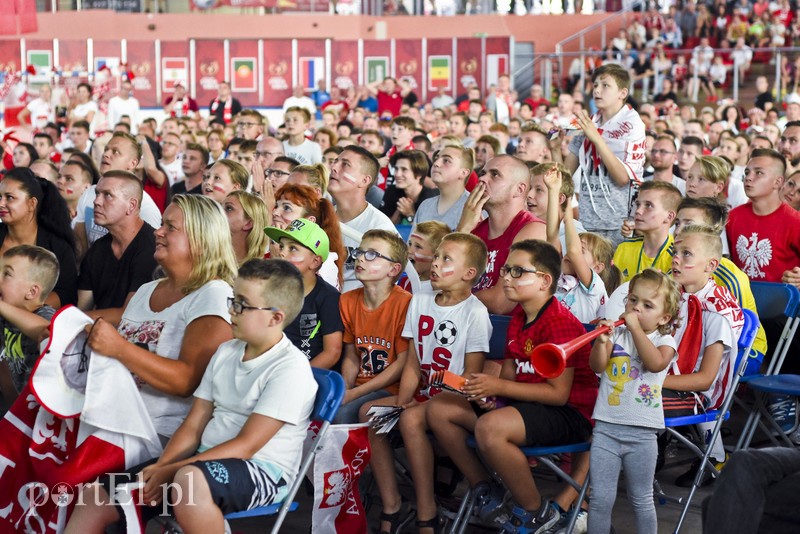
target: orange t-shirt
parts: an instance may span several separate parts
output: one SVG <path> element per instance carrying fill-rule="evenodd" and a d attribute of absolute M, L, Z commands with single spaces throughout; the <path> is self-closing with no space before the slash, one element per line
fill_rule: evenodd
<path fill-rule="evenodd" d="M 408 350 L 409 340 L 401 336 L 411 295 L 398 286 L 394 286 L 388 298 L 376 310 L 368 310 L 364 305 L 363 288 L 355 289 L 340 295 L 340 311 L 344 328 L 343 343 L 355 344 L 357 354 L 360 359 L 360 366 L 355 385 L 362 385 L 396 361 L 397 354 Z M 399 381 L 386 389 L 394 394 L 398 393 Z"/>

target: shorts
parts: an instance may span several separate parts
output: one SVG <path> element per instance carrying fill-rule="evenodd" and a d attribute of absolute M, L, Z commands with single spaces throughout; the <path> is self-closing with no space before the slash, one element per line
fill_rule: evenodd
<path fill-rule="evenodd" d="M 340 406 L 332 422 L 334 424 L 354 424 L 359 422 L 359 413 L 361 406 L 369 402 L 384 398 L 390 397 L 394 394 L 384 389 L 371 392 Z"/>
<path fill-rule="evenodd" d="M 592 434 L 592 424 L 580 412 L 569 406 L 554 406 L 533 402 L 518 402 L 509 404 L 509 407 L 516 409 L 520 414 L 523 420 L 526 438 L 524 446 L 533 447 L 564 445 L 588 441 Z"/>
<path fill-rule="evenodd" d="M 251 460 L 231 459 L 221 459 L 195 462 L 189 465 L 200 469 L 208 485 L 214 502 L 224 514 L 247 510 L 279 502 L 288 494 L 289 487 L 281 475 L 281 470 L 275 466 L 265 467 Z M 160 515 L 171 514 L 173 497 L 169 496 L 165 503 L 155 506 L 137 505 L 143 524 Z M 120 473 L 114 473 L 114 486 L 123 485 L 135 481 L 138 473 L 146 467 L 155 463 L 158 458 L 154 458 Z M 110 475 L 104 475 L 98 480 L 109 495 L 113 495 Z M 124 511 L 120 505 L 115 505 L 121 519 L 120 524 L 123 532 L 126 527 Z"/>

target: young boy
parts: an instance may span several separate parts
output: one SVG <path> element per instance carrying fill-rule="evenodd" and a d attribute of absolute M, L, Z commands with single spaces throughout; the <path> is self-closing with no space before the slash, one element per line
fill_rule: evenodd
<path fill-rule="evenodd" d="M 642 184 L 635 202 L 634 227 L 643 236 L 626 240 L 618 246 L 614 255 L 614 264 L 621 270 L 623 283 L 630 280 L 633 276 L 647 268 L 654 268 L 669 275 L 672 259 L 672 250 L 673 237 L 670 230 L 682 197 L 679 190 L 674 185 L 664 182 L 650 181 Z"/>
<path fill-rule="evenodd" d="M 398 396 L 391 399 L 382 399 L 374 404 L 396 405 L 405 407 L 398 424 L 404 440 L 416 492 L 418 528 L 438 528 L 438 520 L 434 490 L 433 449 L 427 433 L 436 419 L 429 419 L 429 411 L 434 403 L 463 397 L 454 393 L 443 393 L 430 385 L 430 372 L 445 370 L 466 377 L 481 372 L 492 328 L 487 309 L 471 292 L 472 287 L 484 272 L 487 260 L 486 244 L 474 235 L 462 233 L 451 233 L 444 237 L 435 252 L 431 266 L 431 283 L 435 292 L 417 294 L 411 299 L 402 336 L 409 340 L 409 354 L 402 374 Z M 393 514 L 399 510 L 400 502 L 391 454 L 375 456 L 373 451 L 372 467 L 379 482 L 384 513 L 383 519 L 391 526 Z M 380 440 L 381 446 L 390 451 L 387 440 Z M 378 464 L 388 459 L 387 465 Z"/>
<path fill-rule="evenodd" d="M 435 251 L 445 236 L 450 233 L 450 229 L 444 223 L 432 220 L 418 224 L 413 228 L 408 240 L 408 255 L 409 261 L 413 266 L 421 282 L 420 292 L 427 293 L 434 293 L 430 280 L 431 266 Z M 401 284 L 402 288 L 412 293 L 411 284 L 407 277 Z"/>
<path fill-rule="evenodd" d="M 39 343 L 45 335 L 55 309 L 43 303 L 54 287 L 59 275 L 59 266 L 57 258 L 53 253 L 38 246 L 20 245 L 7 250 L 2 257 L 2 272 L 0 276 L 0 326 L 2 326 L 2 356 L 0 356 L 0 387 L 5 403 L 10 406 L 28 381 L 33 367 L 40 354 Z"/>
<path fill-rule="evenodd" d="M 181 499 L 172 507 L 183 532 L 224 532 L 224 515 L 278 502 L 285 496 L 299 470 L 302 448 L 318 388 L 306 358 L 283 333 L 283 328 L 299 313 L 303 291 L 302 278 L 296 268 L 282 260 L 252 259 L 242 265 L 234 285 L 234 296 L 228 299 L 234 339 L 222 344 L 212 358 L 195 393 L 192 408 L 169 442 L 160 458 L 142 469 L 141 474 L 144 481 L 143 502 L 158 502 L 162 499 L 163 484 L 171 482 L 182 489 L 181 495 L 193 495 L 194 499 Z M 89 498 L 86 506 L 78 506 L 69 526 L 96 524 L 98 511 Z M 141 511 L 146 521 L 162 509 L 150 506 Z"/>
<path fill-rule="evenodd" d="M 462 212 L 469 195 L 466 189 L 466 182 L 473 170 L 474 164 L 474 153 L 472 149 L 449 146 L 442 149 L 439 153 L 431 168 L 431 177 L 440 192 L 438 196 L 424 200 L 417 210 L 414 217 L 414 225 L 431 220 L 441 221 L 450 228 L 456 228 L 461 218 Z"/>
<path fill-rule="evenodd" d="M 512 245 L 506 264 L 501 267 L 505 296 L 520 305 L 514 310 L 508 330 L 506 357 L 499 378 L 480 373 L 471 375 L 463 389 L 482 411 L 480 418 L 462 397 L 451 403 L 439 402 L 431 405 L 428 417 L 438 422 L 431 429 L 443 447 L 476 491 L 479 516 L 489 521 L 508 519 L 504 526 L 511 532 L 544 532 L 559 520 L 557 510 L 541 497 L 530 471 L 528 460 L 518 447 L 555 445 L 583 442 L 591 436 L 592 430 L 590 419 L 598 391 L 598 380 L 589 367 L 589 345 L 579 348 L 568 360 L 566 370 L 559 377 L 547 379 L 538 374 L 530 360 L 532 348 L 541 343 L 561 343 L 585 333 L 583 326 L 554 296 L 561 269 L 561 256 L 553 246 L 538 240 L 523 240 Z M 474 431 L 481 455 L 491 469 L 496 471 L 513 498 L 513 508 L 509 513 L 503 510 L 504 489 L 490 485 L 490 477 L 475 453 L 465 444 L 468 433 Z M 573 468 L 573 476 L 580 484 L 588 469 L 587 456 L 577 458 Z M 563 491 L 555 502 L 565 510 L 574 497 L 574 492 Z M 508 406 L 500 408 L 496 397 L 509 398 Z"/>
<path fill-rule="evenodd" d="M 678 346 L 678 359 L 672 369 L 679 373 L 666 376 L 662 394 L 665 417 L 695 414 L 702 410 L 718 408 L 724 398 L 727 386 L 733 380 L 735 353 L 744 320 L 740 306 L 727 289 L 716 285 L 711 274 L 717 269 L 721 256 L 721 241 L 718 232 L 711 227 L 691 225 L 681 228 L 675 239 L 675 251 L 672 264 L 672 277 L 682 286 L 683 294 L 679 316 L 681 320 L 675 335 Z M 720 438 L 712 444 L 711 463 L 724 463 L 726 456 Z M 688 472 L 678 477 L 676 484 L 683 486 L 690 485 L 699 466 L 699 460 Z M 700 425 L 703 435 L 713 427 L 713 423 Z"/>
<path fill-rule="evenodd" d="M 297 317 L 285 327 L 285 333 L 295 346 L 300 349 L 311 362 L 311 366 L 325 369 L 340 368 L 339 361 L 342 350 L 342 337 L 343 327 L 339 310 L 340 295 L 337 289 L 321 278 L 318 274 L 321 267 L 329 255 L 329 237 L 316 223 L 302 218 L 295 220 L 284 230 L 274 227 L 268 227 L 263 230 L 277 245 L 280 258 L 288 261 L 300 271 L 303 281 L 304 304 Z"/>
<path fill-rule="evenodd" d="M 335 419 L 335 423 L 354 423 L 358 421 L 359 410 L 364 403 L 397 394 L 398 384 L 407 355 L 408 343 L 401 335 L 411 295 L 395 285 L 407 262 L 407 247 L 400 236 L 385 230 L 368 230 L 363 236 L 359 248 L 352 251 L 356 278 L 363 286 L 343 294 L 340 299 L 340 311 L 344 327 L 342 372 L 347 388 L 344 401 Z"/>
<path fill-rule="evenodd" d="M 284 121 L 287 138 L 283 141 L 284 153 L 285 156 L 296 160 L 301 164 L 310 165 L 321 163 L 322 159 L 322 150 L 318 144 L 307 139 L 306 132 L 311 121 L 311 113 L 305 108 L 297 106 L 292 106 L 287 109 L 284 115 Z"/>
<path fill-rule="evenodd" d="M 538 218 L 548 221 L 548 208 L 551 204 L 558 206 L 557 217 L 559 227 L 558 236 L 562 254 L 566 252 L 566 243 L 564 219 L 567 203 L 574 195 L 574 183 L 572 177 L 561 164 L 543 163 L 532 167 L 531 172 L 530 188 L 527 195 L 527 210 Z M 544 179 L 545 174 L 555 166 L 561 174 L 561 188 L 549 188 Z M 580 221 L 573 220 L 577 233 L 586 231 Z M 550 243 L 555 246 L 555 242 Z"/>
<path fill-rule="evenodd" d="M 410 150 L 415 150 L 412 141 L 415 134 L 416 123 L 411 117 L 405 116 L 398 116 L 391 120 L 391 141 L 392 145 L 384 157 L 379 159 L 381 168 L 376 185 L 384 190 L 389 186 L 394 184 L 394 168 L 390 161 L 392 156 L 399 152 Z"/>
<path fill-rule="evenodd" d="M 628 69 L 616 64 L 604 64 L 593 71 L 592 75 L 594 103 L 599 111 L 592 117 L 583 109 L 577 115 L 577 124 L 583 133 L 573 138 L 569 146 L 569 152 L 564 163 L 572 175 L 580 167 L 580 218 L 587 231 L 596 232 L 611 240 L 615 245 L 623 241 L 618 229 L 629 212 L 632 191 L 642 180 L 646 146 L 645 127 L 637 112 L 626 102 L 631 81 Z M 561 162 L 560 139 L 550 144 L 553 161 Z"/>

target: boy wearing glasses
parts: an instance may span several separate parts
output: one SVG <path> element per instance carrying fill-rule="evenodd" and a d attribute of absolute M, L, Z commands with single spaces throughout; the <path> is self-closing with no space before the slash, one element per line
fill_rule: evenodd
<path fill-rule="evenodd" d="M 408 341 L 402 335 L 411 295 L 395 284 L 407 263 L 407 246 L 399 235 L 383 230 L 369 230 L 363 236 L 360 246 L 351 252 L 354 262 L 355 276 L 364 286 L 340 295 L 340 312 L 344 327 L 342 372 L 347 388 L 343 403 L 333 423 L 354 423 L 359 421 L 359 411 L 365 403 L 397 394 L 399 381 L 408 351 Z"/>
<path fill-rule="evenodd" d="M 172 506 L 177 520 L 184 532 L 221 532 L 225 529 L 223 515 L 278 502 L 284 498 L 299 469 L 302 448 L 318 388 L 307 359 L 283 333 L 284 327 L 294 319 L 300 309 L 303 291 L 302 279 L 298 270 L 286 261 L 253 259 L 241 266 L 233 288 L 234 297 L 228 299 L 234 339 L 222 344 L 211 359 L 196 392 L 190 412 L 170 440 L 160 458 L 140 471 L 143 481 L 142 502 L 159 502 L 166 493 L 162 486 L 168 483 L 181 487 L 181 495 L 192 495 L 193 499 L 180 499 Z M 141 510 L 144 517 L 152 517 L 153 507 Z"/>
<path fill-rule="evenodd" d="M 480 418 L 467 404 L 429 413 L 438 423 L 432 429 L 442 446 L 476 491 L 479 517 L 511 532 L 545 532 L 559 520 L 559 509 L 567 509 L 574 496 L 571 490 L 562 491 L 552 505 L 539 494 L 527 461 L 519 447 L 562 445 L 586 441 L 592 434 L 591 416 L 598 392 L 598 380 L 589 367 L 590 345 L 583 346 L 568 358 L 565 370 L 560 376 L 548 379 L 540 375 L 531 363 L 531 354 L 534 347 L 543 343 L 561 344 L 585 333 L 583 325 L 554 296 L 561 270 L 561 256 L 552 245 L 540 240 L 524 240 L 513 244 L 506 262 L 500 269 L 500 283 L 507 298 L 517 304 L 508 327 L 506 356 L 499 377 L 478 373 L 471 375 L 463 389 L 482 411 Z M 508 506 L 504 505 L 505 489 L 490 482 L 489 474 L 473 450 L 465 444 L 469 432 L 474 432 L 480 454 L 486 463 L 499 477 L 513 497 Z M 581 484 L 588 469 L 588 457 L 578 457 L 573 467 L 572 476 Z"/>

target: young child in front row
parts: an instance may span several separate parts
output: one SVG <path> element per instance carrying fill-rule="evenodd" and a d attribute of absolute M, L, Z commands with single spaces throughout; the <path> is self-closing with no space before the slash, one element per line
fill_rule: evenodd
<path fill-rule="evenodd" d="M 321 278 L 318 273 L 329 255 L 329 238 L 323 229 L 314 222 L 304 218 L 299 218 L 291 222 L 285 230 L 275 227 L 268 227 L 263 230 L 269 238 L 276 243 L 279 257 L 292 263 L 301 273 L 303 280 L 304 303 L 300 312 L 294 320 L 286 326 L 285 333 L 292 343 L 302 351 L 311 362 L 312 367 L 328 369 L 334 368 L 338 370 L 342 349 L 342 337 L 343 327 L 339 310 L 340 295 L 337 289 Z"/>
<path fill-rule="evenodd" d="M 682 228 L 676 238 L 671 275 L 683 290 L 680 311 L 681 322 L 675 334 L 678 345 L 678 360 L 665 380 L 662 393 L 665 417 L 689 415 L 716 408 L 723 402 L 726 390 L 733 378 L 735 356 L 744 318 L 739 304 L 726 288 L 717 285 L 712 277 L 721 259 L 721 240 L 717 230 L 706 226 L 689 225 Z M 723 463 L 726 456 L 720 437 L 711 446 L 711 463 Z M 690 485 L 699 462 L 678 478 L 677 483 Z M 704 433 L 713 427 L 713 423 L 698 425 Z"/>
<path fill-rule="evenodd" d="M 413 266 L 421 282 L 420 291 L 431 294 L 435 293 L 430 282 L 431 267 L 434 252 L 438 247 L 443 237 L 452 231 L 446 225 L 439 221 L 432 220 L 417 224 L 412 230 L 408 242 L 408 255 L 409 261 Z M 405 278 L 401 283 L 401 287 L 407 291 L 413 293 L 409 279 Z"/>
<path fill-rule="evenodd" d="M 452 396 L 430 405 L 428 417 L 438 422 L 431 429 L 442 446 L 467 479 L 477 495 L 478 513 L 483 519 L 520 533 L 543 532 L 559 521 L 559 513 L 539 493 L 521 446 L 542 446 L 578 443 L 589 439 L 592 431 L 591 412 L 596 400 L 598 383 L 588 364 L 590 350 L 588 345 L 580 348 L 569 358 L 564 372 L 556 378 L 546 379 L 531 364 L 530 355 L 535 346 L 546 342 L 563 343 L 585 333 L 584 327 L 554 296 L 562 258 L 552 245 L 540 240 L 524 240 L 513 245 L 501 273 L 505 296 L 520 305 L 514 310 L 508 329 L 506 357 L 499 378 L 480 373 L 472 374 L 463 389 L 483 412 L 480 418 L 464 398 Z M 489 474 L 474 452 L 466 444 L 467 434 L 474 431 L 481 455 L 490 468 L 496 472 L 513 498 L 513 508 L 507 512 L 503 504 L 504 489 L 491 483 Z M 588 470 L 588 455 L 575 461 L 572 476 L 581 484 Z M 574 493 L 563 492 L 555 500 L 565 510 L 574 497 Z M 500 408 L 497 397 L 509 399 L 509 405 Z"/>
<path fill-rule="evenodd" d="M 28 381 L 33 367 L 40 354 L 39 342 L 44 338 L 51 319 L 56 311 L 43 303 L 55 285 L 59 275 L 59 264 L 55 254 L 41 247 L 29 245 L 20 245 L 7 250 L 2 257 L 2 271 L 0 275 L 0 326 L 2 330 L 2 353 L 0 357 L 0 389 L 5 403 L 10 406 Z"/>
<path fill-rule="evenodd" d="M 438 531 L 440 527 L 434 492 L 434 453 L 427 431 L 439 421 L 428 416 L 433 405 L 443 398 L 461 396 L 430 386 L 430 373 L 445 370 L 466 377 L 482 371 L 492 329 L 487 309 L 472 293 L 472 287 L 486 269 L 487 249 L 483 241 L 473 235 L 464 233 L 451 233 L 444 237 L 434 254 L 431 266 L 431 281 L 434 293 L 415 294 L 408 309 L 403 336 L 409 339 L 409 353 L 401 378 L 399 395 L 393 399 L 382 399 L 374 404 L 397 405 L 405 408 L 398 423 L 405 445 L 415 489 L 417 526 L 421 531 Z M 394 463 L 380 467 L 373 456 L 372 466 L 376 473 L 383 473 L 391 479 L 378 484 L 380 488 L 390 490 L 389 494 L 381 494 L 384 510 L 397 508 L 401 504 L 394 473 Z M 382 519 L 392 528 L 400 515 L 383 515 Z"/>
<path fill-rule="evenodd" d="M 548 190 L 547 225 L 547 237 L 549 242 L 555 246 L 559 243 L 559 217 L 565 233 L 564 256 L 562 262 L 562 273 L 559 279 L 555 297 L 583 323 L 589 323 L 603 316 L 605 303 L 608 297 L 619 285 L 621 276 L 619 270 L 613 263 L 614 248 L 611 242 L 598 234 L 587 232 L 578 234 L 572 211 L 571 198 L 566 198 L 563 209 L 557 202 L 559 193 L 563 188 L 562 183 L 565 178 L 557 167 L 553 166 L 547 170 L 542 178 Z"/>
<path fill-rule="evenodd" d="M 610 531 L 612 511 L 616 497 L 620 468 L 624 469 L 628 496 L 636 518 L 636 531 L 641 534 L 657 533 L 657 521 L 652 492 L 658 449 L 656 431 L 665 427 L 661 398 L 661 391 L 668 367 L 676 355 L 677 346 L 671 334 L 673 321 L 677 315 L 680 302 L 680 291 L 674 281 L 659 271 L 649 268 L 636 275 L 631 281 L 624 315 L 625 325 L 613 330 L 613 321 L 601 321 L 598 326 L 611 326 L 613 331 L 597 338 L 592 348 L 590 362 L 592 370 L 601 375 L 601 383 L 594 411 L 595 426 L 592 441 L 590 469 L 592 485 L 588 524 L 590 533 L 606 533 Z"/>
<path fill-rule="evenodd" d="M 191 410 L 169 442 L 160 458 L 142 465 L 141 475 L 144 481 L 143 502 L 159 502 L 162 497 L 162 485 L 172 483 L 181 489 L 181 495 L 193 495 L 194 499 L 177 499 L 173 508 L 177 521 L 184 532 L 221 532 L 225 531 L 223 515 L 271 504 L 284 498 L 299 470 L 302 448 L 318 388 L 307 359 L 283 333 L 283 328 L 299 313 L 303 291 L 302 279 L 296 268 L 282 260 L 251 259 L 241 266 L 229 302 L 234 339 L 222 344 L 212 358 L 195 393 Z M 96 529 L 99 517 L 108 517 L 107 506 L 85 495 L 84 505 L 76 506 L 66 532 L 85 532 Z M 161 507 L 153 506 L 141 510 L 145 522 L 161 512 Z"/>

